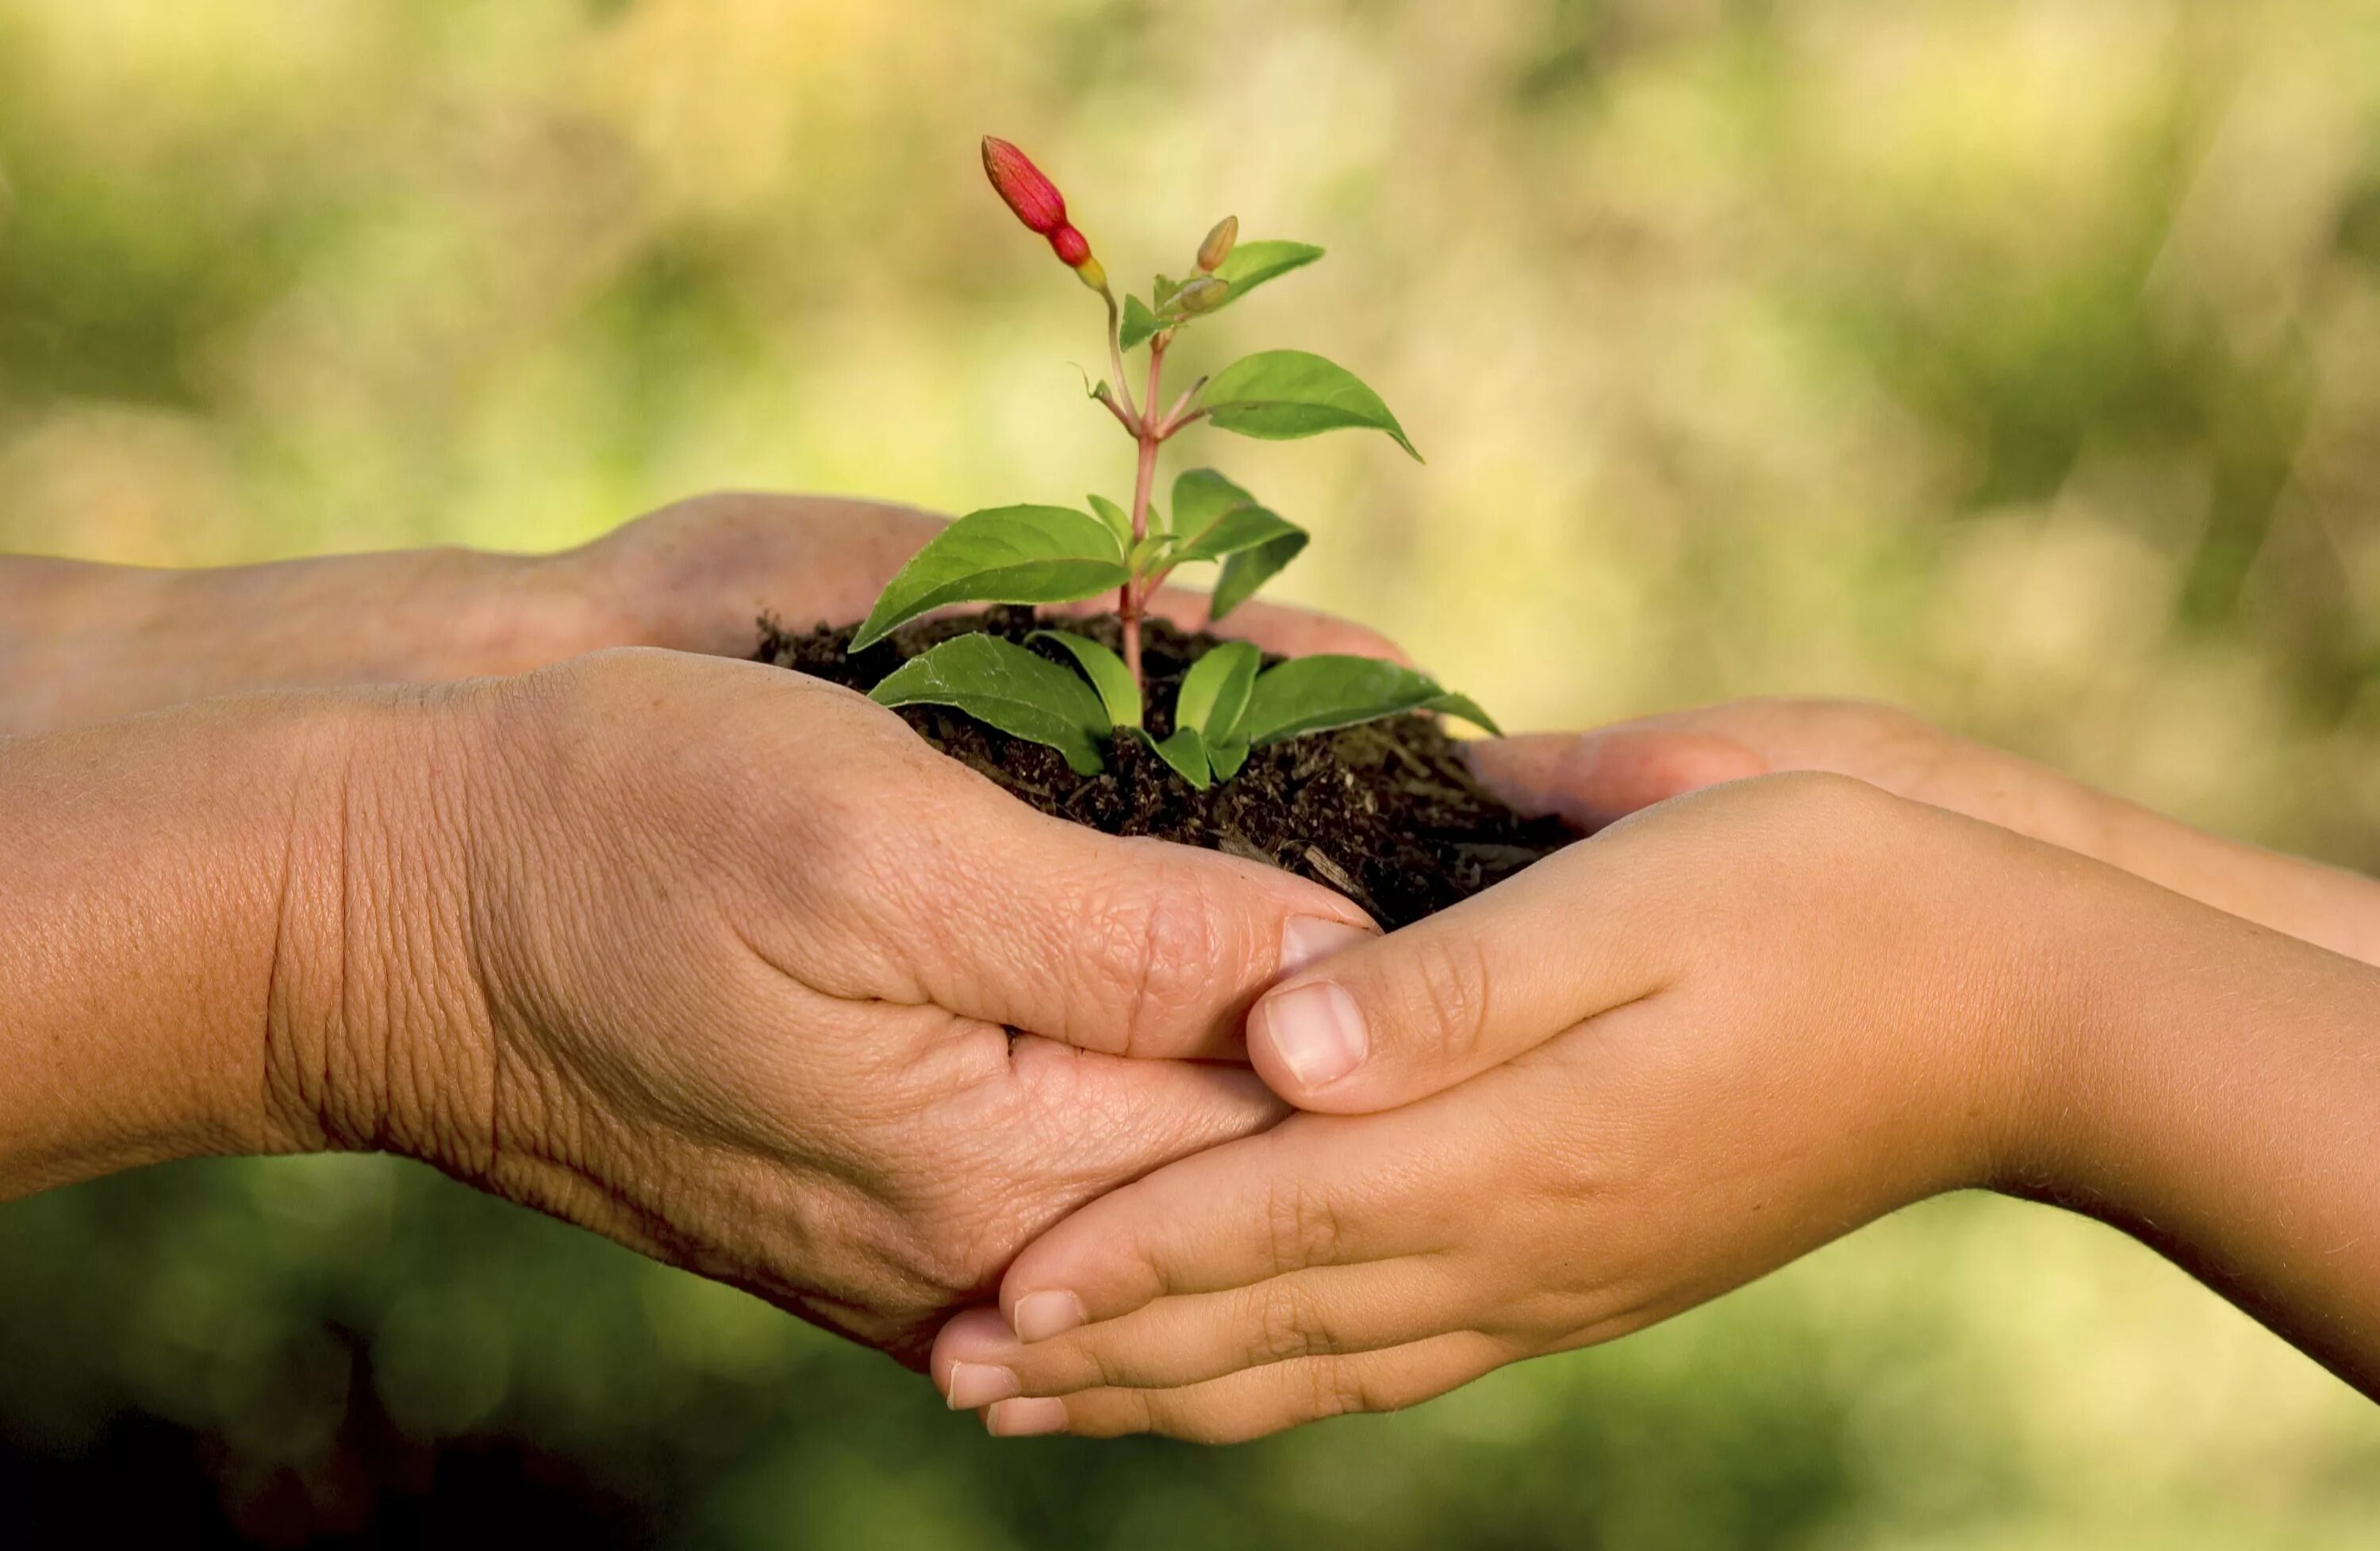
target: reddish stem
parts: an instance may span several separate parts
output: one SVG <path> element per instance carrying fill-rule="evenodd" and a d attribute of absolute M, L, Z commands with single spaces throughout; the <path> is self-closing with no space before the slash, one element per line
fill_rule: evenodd
<path fill-rule="evenodd" d="M 1158 450 L 1163 439 L 1159 427 L 1143 418 L 1136 431 L 1137 461 L 1135 492 L 1130 512 L 1131 534 L 1135 549 L 1147 536 Z M 1145 689 L 1142 673 L 1141 624 L 1148 591 L 1140 576 L 1128 575 L 1120 591 L 1119 609 L 1125 665 L 1135 685 Z M 1149 341 L 1149 368 L 1145 399 L 1153 416 L 1160 389 L 1164 354 L 1171 339 L 1162 332 Z"/>

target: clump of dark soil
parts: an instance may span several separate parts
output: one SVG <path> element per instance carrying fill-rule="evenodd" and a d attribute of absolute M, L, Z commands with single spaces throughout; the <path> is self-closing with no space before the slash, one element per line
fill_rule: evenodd
<path fill-rule="evenodd" d="M 1106 750 L 1107 769 L 1096 777 L 1078 777 L 1056 751 L 1006 735 L 951 709 L 909 706 L 898 712 L 929 741 L 1039 809 L 1113 834 L 1159 837 L 1273 864 L 1340 891 L 1390 929 L 1417 920 L 1500 881 L 1578 837 L 1560 820 L 1525 818 L 1483 789 L 1433 717 L 1408 715 L 1257 748 L 1236 778 L 1202 793 L 1192 788 L 1135 738 L 1118 738 Z M 855 626 L 791 634 L 766 619 L 758 659 L 866 692 L 907 659 L 947 638 L 978 629 L 1021 643 L 1039 624 L 1029 608 L 997 608 L 975 614 L 914 622 L 856 656 L 846 653 Z M 1170 709 L 1182 676 L 1219 638 L 1153 621 L 1143 624 L 1143 649 L 1152 735 L 1171 733 Z M 1112 615 L 1067 622 L 1065 627 L 1118 648 L 1119 622 Z M 1044 644 L 1032 647 L 1070 666 L 1071 660 Z"/>

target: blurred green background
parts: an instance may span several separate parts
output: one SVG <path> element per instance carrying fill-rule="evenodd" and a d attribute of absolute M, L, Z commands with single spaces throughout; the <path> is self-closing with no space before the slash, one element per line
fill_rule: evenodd
<path fill-rule="evenodd" d="M 1215 450 L 1318 539 L 1281 591 L 1383 627 L 1517 726 L 1574 724 L 1696 699 L 1782 689 L 1881 695 L 2205 824 L 2358 866 L 2380 855 L 2380 10 L 2347 0 L 0 0 L 0 548 L 188 564 L 404 543 L 561 546 L 675 497 L 723 485 L 852 491 L 953 510 L 1120 485 L 1116 442 L 1069 363 L 1098 360 L 1097 310 L 984 189 L 975 138 L 1002 132 L 1041 160 L 1120 278 L 1179 267 L 1213 218 L 1329 245 L 1331 259 L 1207 327 L 1200 356 L 1281 344 L 1321 348 L 1378 385 L 1432 459 L 1417 469 L 1376 438 Z M 735 1296 L 380 1159 L 330 1159 L 158 1169 L 0 1208 L 0 1434 L 18 1460 L 71 1460 L 137 1412 L 206 1434 L 202 1474 L 261 1533 L 356 1512 L 340 1430 L 369 1401 L 398 1439 L 523 1438 L 687 1545 L 1000 1546 L 2366 1546 L 2380 1526 L 2380 1414 L 2144 1252 L 2087 1223 L 1995 1200 L 1952 1199 L 1905 1214 L 1714 1307 L 1608 1350 L 1531 1364 L 1400 1418 L 1348 1420 L 1246 1448 L 989 1443 L 893 1366 Z"/>

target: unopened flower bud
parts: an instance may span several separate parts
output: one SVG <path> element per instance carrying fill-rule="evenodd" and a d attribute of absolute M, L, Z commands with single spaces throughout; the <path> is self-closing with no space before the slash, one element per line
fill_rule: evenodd
<path fill-rule="evenodd" d="M 1213 227 L 1197 250 L 1196 261 L 1199 271 L 1208 274 L 1215 272 L 1230 254 L 1235 243 L 1238 231 L 1237 217 L 1233 215 L 1226 217 Z"/>
<path fill-rule="evenodd" d="M 1093 290 L 1105 288 L 1106 275 L 1081 232 L 1068 222 L 1064 199 L 1050 180 L 1014 144 L 992 137 L 984 137 L 981 149 L 985 170 L 996 191 L 1027 228 L 1048 239 L 1054 252 Z"/>
<path fill-rule="evenodd" d="M 1172 309 L 1184 315 L 1196 315 L 1212 311 L 1228 299 L 1231 288 L 1227 282 L 1211 275 L 1201 275 L 1185 283 L 1172 298 Z"/>

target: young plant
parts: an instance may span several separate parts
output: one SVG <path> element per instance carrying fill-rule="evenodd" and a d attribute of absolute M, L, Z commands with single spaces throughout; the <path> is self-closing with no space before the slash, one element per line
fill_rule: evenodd
<path fill-rule="evenodd" d="M 1309 535 L 1212 468 L 1189 469 L 1172 483 L 1170 516 L 1153 502 L 1160 448 L 1199 422 L 1252 438 L 1286 441 L 1345 428 L 1379 430 L 1418 460 L 1418 453 L 1383 401 L 1345 369 L 1302 350 L 1261 351 L 1196 381 L 1162 409 L 1166 357 L 1183 331 L 1268 283 L 1320 259 L 1322 248 L 1293 241 L 1237 241 L 1237 218 L 1225 217 L 1200 244 L 1186 279 L 1157 276 L 1148 300 L 1129 295 L 1121 305 L 1055 186 L 1013 144 L 987 137 L 981 149 L 989 178 L 1008 205 L 1105 304 L 1113 384 L 1102 381 L 1089 394 L 1135 442 L 1136 468 L 1129 508 L 1092 494 L 1087 511 L 1048 505 L 999 506 L 964 515 L 918 552 L 888 585 L 850 645 L 855 652 L 876 643 L 903 623 L 949 603 L 1060 604 L 1115 592 L 1123 653 L 1067 631 L 1037 631 L 1075 666 L 989 635 L 954 636 L 901 665 L 871 692 L 882 705 L 950 705 L 1008 733 L 1056 748 L 1080 775 L 1099 773 L 1103 745 L 1118 736 L 1139 736 L 1195 788 L 1236 775 L 1254 746 L 1420 709 L 1449 712 L 1495 731 L 1479 707 L 1415 671 L 1368 658 L 1318 654 L 1260 670 L 1260 653 L 1244 642 L 1225 643 L 1198 659 L 1183 681 L 1164 740 L 1146 733 L 1140 634 L 1149 598 L 1181 564 L 1217 564 L 1208 619 L 1220 621 L 1304 551 Z M 1147 349 L 1145 393 L 1136 400 L 1126 381 L 1126 352 Z"/>

